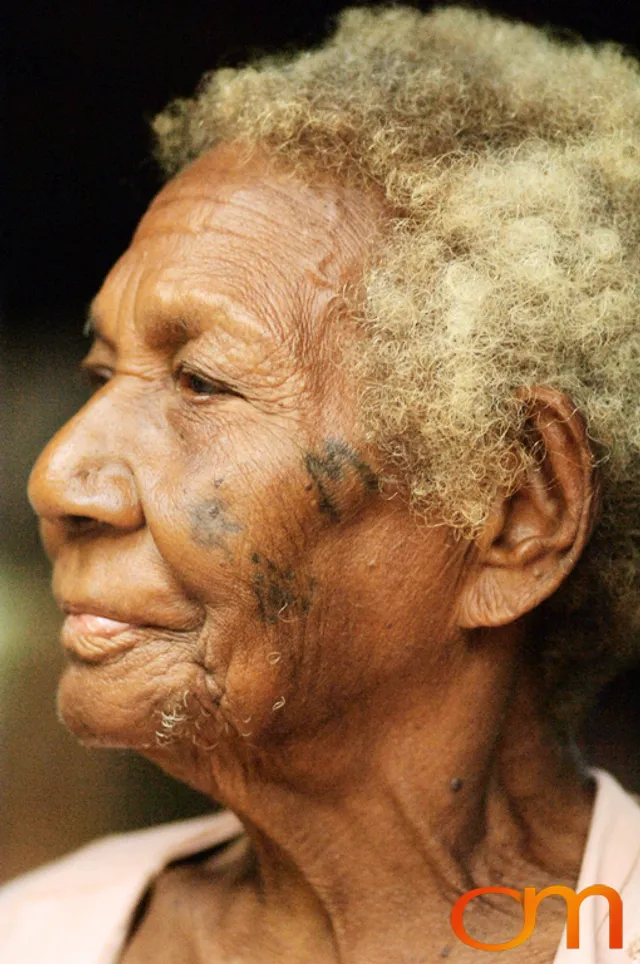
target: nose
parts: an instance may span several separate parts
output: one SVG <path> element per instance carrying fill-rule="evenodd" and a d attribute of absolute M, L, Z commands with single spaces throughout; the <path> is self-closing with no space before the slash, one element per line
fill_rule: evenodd
<path fill-rule="evenodd" d="M 28 485 L 29 499 L 41 522 L 43 540 L 50 555 L 55 555 L 60 545 L 75 534 L 104 529 L 133 530 L 144 525 L 144 515 L 133 470 L 121 451 L 122 445 L 114 426 L 113 413 L 92 412 L 90 403 L 59 431 L 44 449 L 33 468 Z"/>

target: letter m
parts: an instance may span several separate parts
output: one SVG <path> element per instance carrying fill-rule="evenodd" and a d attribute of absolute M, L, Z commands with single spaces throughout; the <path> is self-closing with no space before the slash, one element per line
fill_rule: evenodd
<path fill-rule="evenodd" d="M 567 912 L 567 949 L 575 949 L 579 948 L 579 919 L 580 907 L 584 899 L 591 896 L 600 896 L 605 897 L 609 905 L 609 947 L 618 949 L 622 947 L 623 910 L 621 897 L 615 889 L 605 885 L 595 885 L 585 888 L 577 893 L 571 888 L 559 884 L 542 889 L 536 896 L 535 888 L 524 888 L 524 911 L 526 920 L 530 911 L 534 919 L 539 903 L 547 897 L 554 895 L 562 896 L 566 902 Z"/>

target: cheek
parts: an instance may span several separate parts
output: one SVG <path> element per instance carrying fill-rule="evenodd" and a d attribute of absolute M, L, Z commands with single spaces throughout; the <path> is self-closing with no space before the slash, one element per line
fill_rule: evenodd
<path fill-rule="evenodd" d="M 145 509 L 148 527 L 162 559 L 188 591 L 215 607 L 227 606 L 231 599 L 251 608 L 258 620 L 271 625 L 283 611 L 304 609 L 309 603 L 309 579 L 300 583 L 296 577 L 308 543 L 318 525 L 317 497 L 305 468 L 304 452 L 298 451 L 290 439 L 263 431 L 259 438 L 246 431 L 239 438 L 222 437 L 206 457 L 195 455 L 180 462 L 180 472 L 160 477 L 149 487 L 152 494 Z M 271 443 L 267 448 L 265 434 Z"/>
<path fill-rule="evenodd" d="M 458 579 L 464 547 L 451 546 L 441 531 L 418 527 L 406 511 L 396 511 L 392 504 L 373 503 L 350 526 L 329 529 L 314 550 L 312 566 L 316 583 L 307 623 L 304 656 L 299 675 L 300 688 L 309 704 L 332 706 L 339 714 L 375 692 L 390 692 L 410 681 L 431 685 L 449 671 L 449 662 L 444 642 L 456 636 L 456 608 Z"/>
<path fill-rule="evenodd" d="M 299 684 L 301 672 L 313 643 L 309 630 L 309 619 L 314 607 L 316 581 L 304 559 L 287 547 L 277 546 L 274 559 L 270 550 L 250 552 L 248 559 L 243 556 L 236 570 L 219 583 L 217 597 L 207 608 L 207 622 L 203 636 L 203 661 L 208 674 L 219 684 L 223 692 L 220 708 L 235 730 L 244 736 L 259 740 L 289 715 L 288 703 Z M 265 546 L 264 537 L 259 544 Z"/>
<path fill-rule="evenodd" d="M 219 709 L 237 732 L 258 740 L 263 733 L 316 722 L 345 706 L 368 686 L 371 652 L 365 652 L 371 629 L 363 615 L 362 587 L 356 575 L 360 557 L 358 513 L 373 502 L 376 480 L 371 470 L 346 443 L 330 439 L 308 450 L 296 448 L 290 439 L 270 434 L 271 447 L 265 448 L 264 430 L 260 437 L 242 436 L 241 443 L 225 436 L 203 456 L 194 455 L 180 462 L 180 471 L 156 480 L 146 513 L 148 525 L 165 565 L 186 593 L 203 604 L 207 615 L 196 655 L 209 679 L 224 692 Z"/>
<path fill-rule="evenodd" d="M 225 582 L 231 572 L 237 573 L 242 559 L 247 556 L 246 508 L 243 504 L 246 500 L 246 492 L 240 492 L 236 484 L 231 491 L 225 478 L 215 465 L 200 473 L 186 467 L 178 480 L 163 478 L 153 487 L 153 497 L 145 507 L 146 521 L 159 555 L 175 577 L 191 592 L 206 601 L 211 591 L 212 598 L 216 598 L 220 584 Z"/>
<path fill-rule="evenodd" d="M 273 705 L 281 698 L 279 679 L 285 666 L 280 663 L 283 653 L 298 647 L 303 623 L 312 604 L 315 587 L 314 577 L 305 563 L 309 529 L 304 514 L 316 518 L 302 458 L 292 459 L 286 472 L 276 465 L 244 463 L 242 467 L 223 465 L 217 457 L 205 465 L 193 463 L 180 482 L 161 480 L 155 485 L 153 502 L 146 511 L 147 522 L 161 561 L 184 593 L 197 600 L 206 611 L 206 623 L 199 641 L 199 656 L 211 677 L 219 681 L 227 693 L 226 709 L 239 719 L 248 717 L 256 706 L 269 719 Z"/>

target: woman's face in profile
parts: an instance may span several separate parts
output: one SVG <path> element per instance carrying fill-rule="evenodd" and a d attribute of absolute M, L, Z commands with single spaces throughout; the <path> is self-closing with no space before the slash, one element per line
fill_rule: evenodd
<path fill-rule="evenodd" d="M 60 709 L 69 726 L 86 741 L 166 751 L 188 743 L 194 753 L 217 746 L 253 747 L 298 731 L 317 733 L 327 721 L 356 710 L 359 700 L 402 676 L 416 656 L 406 639 L 445 628 L 456 568 L 446 564 L 455 554 L 442 531 L 418 529 L 399 500 L 383 499 L 378 491 L 375 459 L 358 426 L 355 389 L 339 364 L 341 337 L 357 337 L 340 311 L 343 286 L 357 276 L 376 228 L 377 206 L 371 198 L 335 186 L 308 187 L 292 178 L 270 174 L 257 160 L 243 167 L 228 147 L 205 156 L 162 191 L 140 224 L 130 247 L 108 276 L 92 307 L 94 343 L 84 363 L 99 387 L 88 403 L 53 439 L 34 468 L 29 494 L 42 520 L 43 540 L 54 561 L 54 594 L 67 613 L 62 640 L 70 658 L 60 688 Z"/>

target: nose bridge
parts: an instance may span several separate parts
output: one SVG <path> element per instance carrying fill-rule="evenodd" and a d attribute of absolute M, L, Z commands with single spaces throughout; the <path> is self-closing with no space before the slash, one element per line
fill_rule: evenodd
<path fill-rule="evenodd" d="M 29 483 L 29 498 L 37 514 L 48 521 L 82 517 L 101 523 L 123 528 L 138 527 L 142 522 L 142 513 L 124 420 L 118 417 L 111 386 L 107 386 L 87 403 L 54 437 L 44 449 L 33 468 Z"/>

